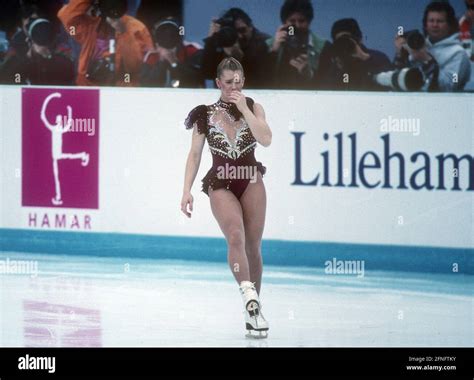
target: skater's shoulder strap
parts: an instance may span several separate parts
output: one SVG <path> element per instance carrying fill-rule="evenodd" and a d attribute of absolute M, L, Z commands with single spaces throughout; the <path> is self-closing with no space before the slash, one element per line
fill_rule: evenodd
<path fill-rule="evenodd" d="M 207 129 L 207 105 L 199 105 L 191 110 L 188 115 L 184 123 L 187 130 L 188 129 L 192 129 L 196 123 L 198 129 L 198 133 L 205 134 Z"/>

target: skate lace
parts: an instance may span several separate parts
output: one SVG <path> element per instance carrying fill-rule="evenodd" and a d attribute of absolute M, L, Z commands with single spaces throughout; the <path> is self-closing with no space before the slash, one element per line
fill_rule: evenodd
<path fill-rule="evenodd" d="M 256 292 L 255 283 L 252 283 L 252 285 L 247 286 L 243 288 L 242 287 L 242 292 L 247 300 L 254 300 L 258 302 L 258 300 L 254 295 L 255 293 L 253 292 Z"/>

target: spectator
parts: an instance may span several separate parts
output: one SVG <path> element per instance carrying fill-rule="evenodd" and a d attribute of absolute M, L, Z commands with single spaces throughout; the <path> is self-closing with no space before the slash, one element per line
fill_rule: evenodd
<path fill-rule="evenodd" d="M 76 84 L 81 85 L 107 85 L 114 84 L 122 86 L 138 85 L 141 66 L 145 53 L 152 49 L 153 45 L 151 37 L 146 27 L 139 21 L 132 17 L 125 14 L 127 10 L 127 0 L 99 0 L 97 4 L 90 0 L 72 0 L 60 10 L 58 15 L 67 31 L 81 46 Z"/>
<path fill-rule="evenodd" d="M 205 45 L 203 55 L 203 74 L 206 79 L 214 79 L 215 75 L 215 69 L 222 60 L 227 57 L 233 57 L 240 61 L 246 69 L 246 87 L 251 88 L 265 88 L 268 84 L 267 70 L 265 66 L 265 60 L 268 55 L 268 50 L 266 41 L 270 36 L 260 31 L 253 25 L 253 21 L 246 12 L 239 8 L 231 8 L 223 14 L 221 18 L 211 22 L 209 34 L 205 41 Z"/>
<path fill-rule="evenodd" d="M 469 56 L 471 61 L 474 61 L 474 0 L 465 0 L 466 11 L 459 21 L 460 35 L 460 39 L 464 49 L 465 49 Z"/>
<path fill-rule="evenodd" d="M 425 77 L 425 83 L 421 90 L 426 91 L 441 91 L 445 92 L 462 90 L 470 77 L 470 68 L 469 59 L 459 40 L 458 25 L 454 10 L 449 3 L 436 1 L 429 4 L 424 11 L 423 26 L 425 41 L 421 48 L 410 48 L 407 43 L 407 38 L 398 35 L 395 40 L 396 52 L 395 63 L 398 68 L 410 66 L 417 67 L 422 71 Z"/>
<path fill-rule="evenodd" d="M 11 50 L 8 56 L 0 67 L 0 82 L 8 84 L 58 85 L 72 85 L 74 81 L 74 66 L 72 61 L 66 50 L 62 49 L 60 45 L 56 45 L 56 35 L 54 31 L 52 23 L 47 19 L 36 17 L 31 17 L 25 27 L 28 43 L 26 52 L 21 51 L 23 47 Z"/>
<path fill-rule="evenodd" d="M 184 41 L 180 32 L 180 28 L 177 22 L 172 19 L 166 19 L 157 23 L 154 29 L 154 35 L 156 48 L 146 54 L 142 68 L 141 77 L 141 81 L 142 85 L 161 87 L 204 87 L 204 81 L 201 74 L 201 57 L 202 47 L 197 44 Z"/>
<path fill-rule="evenodd" d="M 362 42 L 362 32 L 356 20 L 351 18 L 337 20 L 332 26 L 331 35 L 334 44 L 327 43 L 321 54 L 320 63 L 316 76 L 318 88 L 326 90 L 359 90 L 363 91 L 374 90 L 381 90 L 384 88 L 376 84 L 372 75 L 392 69 L 392 65 L 388 57 L 380 51 L 368 49 Z"/>
<path fill-rule="evenodd" d="M 268 47 L 270 50 L 270 61 L 272 69 L 272 76 L 271 81 L 273 87 L 302 89 L 315 87 L 315 74 L 318 70 L 320 55 L 327 42 L 327 41 L 319 37 L 310 30 L 310 25 L 313 18 L 313 8 L 310 0 L 286 0 L 281 9 L 280 16 L 283 24 L 278 28 L 274 37 L 267 40 Z"/>

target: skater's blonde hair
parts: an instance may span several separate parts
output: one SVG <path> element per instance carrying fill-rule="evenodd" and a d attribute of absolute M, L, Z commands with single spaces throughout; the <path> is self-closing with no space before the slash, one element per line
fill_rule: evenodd
<path fill-rule="evenodd" d="M 232 57 L 227 57 L 229 58 L 224 58 L 219 64 L 217 68 L 217 78 L 221 79 L 220 78 L 223 72 L 223 71 L 227 70 L 236 71 L 241 71 L 242 75 L 243 78 L 244 76 L 244 70 L 242 64 L 236 59 Z"/>

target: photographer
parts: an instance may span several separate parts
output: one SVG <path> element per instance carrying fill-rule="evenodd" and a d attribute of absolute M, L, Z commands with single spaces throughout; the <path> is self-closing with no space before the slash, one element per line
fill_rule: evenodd
<path fill-rule="evenodd" d="M 408 68 L 414 68 L 422 72 L 423 82 L 419 90 L 426 91 L 441 91 L 446 92 L 462 90 L 470 77 L 470 68 L 469 59 L 459 40 L 458 25 L 454 10 L 447 2 L 431 2 L 425 9 L 423 20 L 423 27 L 424 35 L 417 31 L 410 31 L 401 36 L 397 36 L 395 40 L 396 54 L 394 62 L 399 69 Z"/>
<path fill-rule="evenodd" d="M 391 69 L 392 67 L 390 60 L 385 54 L 376 50 L 368 49 L 362 42 L 362 32 L 356 20 L 351 18 L 337 20 L 332 26 L 331 35 L 333 43 L 326 46 L 321 53 L 320 64 L 316 75 L 317 81 L 317 88 L 325 90 L 357 90 L 361 91 L 382 90 L 383 88 L 375 83 L 372 79 L 373 75 Z"/>
<path fill-rule="evenodd" d="M 72 85 L 74 81 L 74 65 L 67 50 L 56 43 L 56 35 L 54 32 L 53 26 L 49 20 L 39 17 L 35 14 L 30 14 L 23 25 L 23 30 L 18 34 L 19 38 L 18 46 L 13 45 L 8 55 L 0 67 L 0 82 L 7 84 L 59 85 Z"/>
<path fill-rule="evenodd" d="M 81 85 L 104 85 L 135 86 L 139 84 L 140 69 L 145 53 L 153 47 L 152 39 L 146 27 L 139 21 L 132 17 L 125 14 L 127 10 L 127 0 L 122 0 L 72 0 L 59 11 L 58 16 L 69 35 L 75 39 L 81 46 L 76 84 Z"/>
<path fill-rule="evenodd" d="M 204 81 L 201 74 L 201 56 L 202 48 L 197 44 L 184 41 L 183 40 L 178 23 L 172 19 L 166 19 L 157 23 L 154 28 L 155 49 L 147 53 L 144 59 L 141 72 L 141 84 L 146 86 L 165 87 L 173 87 L 204 88 Z"/>
<path fill-rule="evenodd" d="M 313 8 L 310 0 L 286 0 L 281 9 L 280 14 L 281 20 L 283 24 L 278 28 L 274 37 L 267 40 L 267 44 L 270 52 L 270 67 L 272 67 L 271 80 L 272 87 L 279 88 L 293 88 L 298 89 L 315 88 L 315 74 L 319 65 L 320 55 L 327 42 L 310 31 L 310 24 L 313 18 Z"/>
<path fill-rule="evenodd" d="M 233 57 L 240 61 L 246 69 L 246 87 L 253 88 L 266 88 L 267 84 L 267 71 L 265 66 L 265 62 L 268 52 L 266 41 L 270 36 L 259 31 L 254 25 L 250 17 L 242 10 L 238 8 L 231 8 L 223 14 L 222 18 L 212 21 L 208 36 L 204 41 L 205 42 L 202 66 L 203 74 L 206 79 L 214 79 L 215 75 L 215 68 L 225 57 Z"/>

